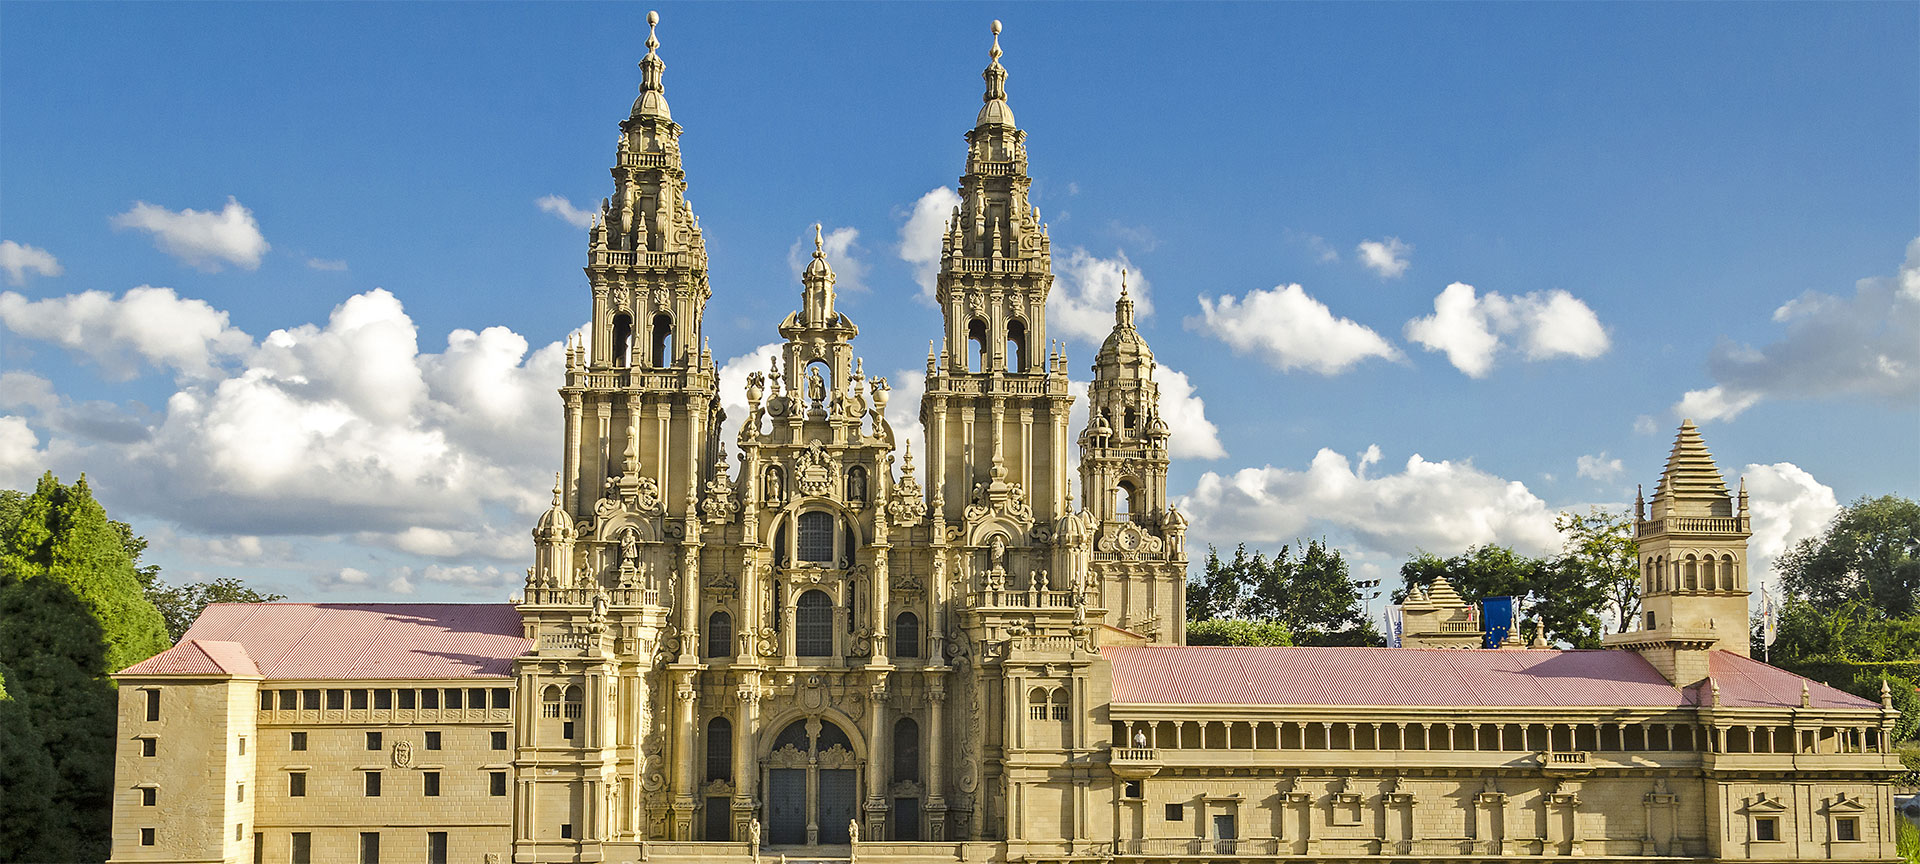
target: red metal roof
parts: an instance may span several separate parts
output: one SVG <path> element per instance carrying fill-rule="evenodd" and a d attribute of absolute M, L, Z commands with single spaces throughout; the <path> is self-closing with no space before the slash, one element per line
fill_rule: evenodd
<path fill-rule="evenodd" d="M 120 674 L 139 675 L 221 675 L 250 676 L 261 675 L 260 670 L 241 645 L 230 641 L 184 639 L 180 643 L 125 670 Z"/>
<path fill-rule="evenodd" d="M 1673 686 L 1642 656 L 1623 650 L 1489 650 L 1155 646 L 1106 648 L 1102 653 L 1113 665 L 1113 696 L 1115 703 L 1524 707 L 1679 707 L 1696 705 L 1701 687 L 1687 693 Z M 1721 689 L 1721 705 L 1732 707 L 1798 707 L 1802 677 L 1722 650 L 1710 656 L 1710 670 Z M 1810 681 L 1813 707 L 1872 708 L 1878 705 Z"/>
<path fill-rule="evenodd" d="M 443 679 L 510 676 L 512 659 L 528 650 L 531 641 L 523 637 L 520 616 L 511 604 L 339 604 L 261 603 L 208 605 L 177 647 L 125 671 L 139 675 L 147 664 L 178 651 L 189 642 L 211 640 L 237 643 L 265 677 L 284 679 L 373 679 L 418 678 Z"/>

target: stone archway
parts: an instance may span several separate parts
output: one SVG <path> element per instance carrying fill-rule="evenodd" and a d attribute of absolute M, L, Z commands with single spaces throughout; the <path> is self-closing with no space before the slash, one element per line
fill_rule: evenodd
<path fill-rule="evenodd" d="M 860 762 L 851 736 L 835 722 L 821 718 L 793 720 L 774 738 L 764 762 L 768 845 L 844 845 L 850 842 L 849 824 L 859 815 L 858 806 L 862 799 Z"/>

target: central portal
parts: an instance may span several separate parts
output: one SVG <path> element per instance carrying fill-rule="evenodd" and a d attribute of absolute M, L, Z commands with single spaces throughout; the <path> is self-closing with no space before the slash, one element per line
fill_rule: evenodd
<path fill-rule="evenodd" d="M 776 736 L 766 763 L 767 814 L 771 845 L 842 845 L 850 843 L 849 826 L 856 817 L 859 798 L 859 766 L 849 736 L 832 722 L 817 718 L 792 722 Z"/>

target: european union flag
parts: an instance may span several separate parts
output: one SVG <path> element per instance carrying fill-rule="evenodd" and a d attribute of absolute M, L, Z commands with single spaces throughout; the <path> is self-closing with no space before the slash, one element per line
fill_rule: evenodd
<path fill-rule="evenodd" d="M 1498 647 L 1508 636 L 1514 621 L 1514 598 L 1510 596 L 1484 598 L 1481 603 L 1485 637 L 1483 647 L 1490 648 Z"/>

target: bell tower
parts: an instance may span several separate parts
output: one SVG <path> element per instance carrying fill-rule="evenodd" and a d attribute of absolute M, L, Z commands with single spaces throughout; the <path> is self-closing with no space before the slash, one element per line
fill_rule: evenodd
<path fill-rule="evenodd" d="M 1639 631 L 1605 637 L 1605 645 L 1638 651 L 1663 672 L 1675 686 L 1687 687 L 1707 678 L 1709 651 L 1720 650 L 1750 656 L 1747 544 L 1751 531 L 1744 481 L 1736 498 L 1731 494 L 1692 420 L 1685 420 L 1681 426 L 1651 502 L 1636 499 L 1636 535 L 1641 573 L 1642 612 Z"/>

